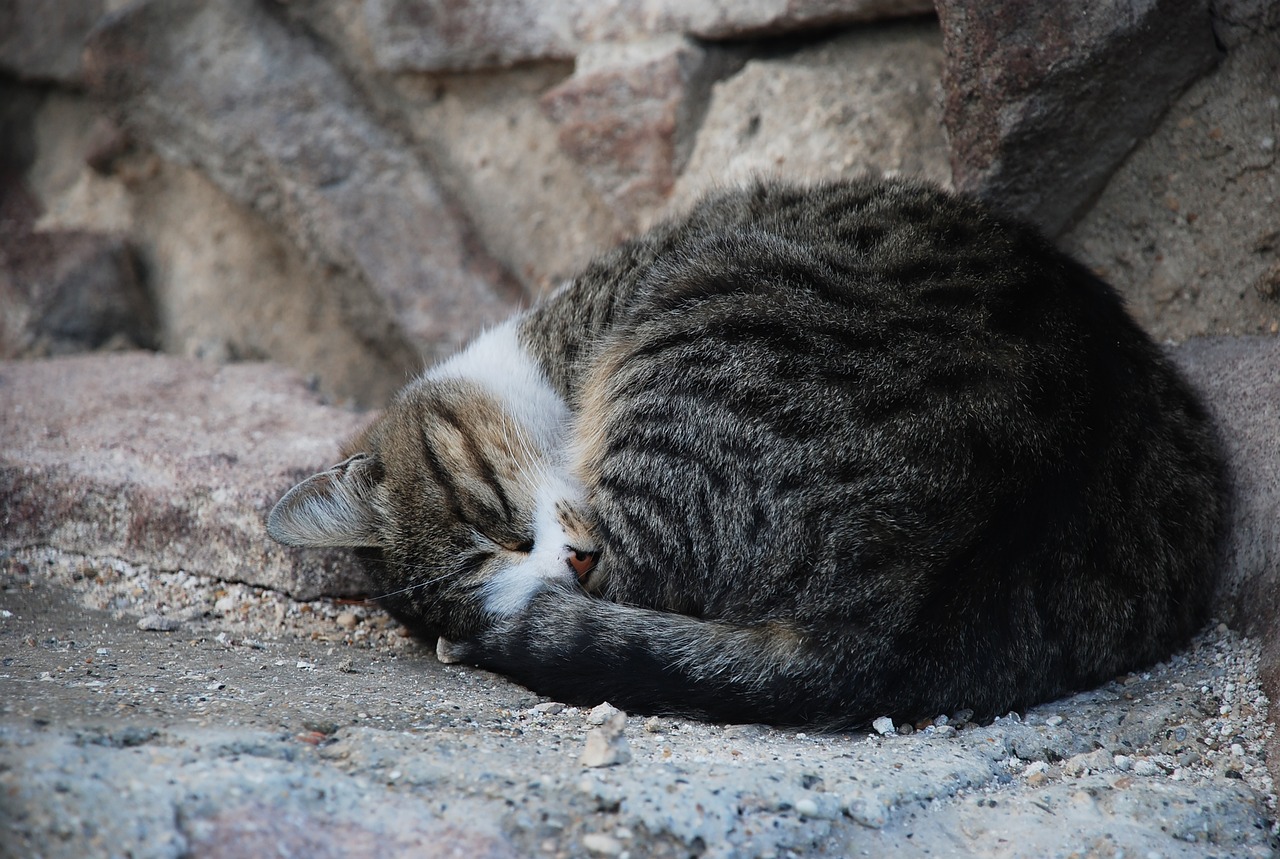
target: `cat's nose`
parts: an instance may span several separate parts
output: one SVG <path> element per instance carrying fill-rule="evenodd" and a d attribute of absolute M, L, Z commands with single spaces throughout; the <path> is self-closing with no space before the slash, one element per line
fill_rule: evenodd
<path fill-rule="evenodd" d="M 598 552 L 576 550 L 570 547 L 570 553 L 567 559 L 567 563 L 573 571 L 580 583 L 584 583 L 589 575 L 596 565 L 598 560 Z"/>

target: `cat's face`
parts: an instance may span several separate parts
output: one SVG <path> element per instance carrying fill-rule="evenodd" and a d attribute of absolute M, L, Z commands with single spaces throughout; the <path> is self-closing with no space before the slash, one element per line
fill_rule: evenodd
<path fill-rule="evenodd" d="M 371 564 L 377 595 L 391 611 L 423 633 L 465 638 L 488 623 L 489 616 L 518 612 L 543 585 L 587 583 L 598 557 L 585 508 L 575 487 L 563 476 L 557 451 L 540 450 L 491 396 L 461 380 L 423 379 L 408 388 L 368 429 L 346 446 L 348 460 L 295 486 L 274 508 L 267 522 L 270 536 L 289 545 L 375 548 L 381 560 Z"/>

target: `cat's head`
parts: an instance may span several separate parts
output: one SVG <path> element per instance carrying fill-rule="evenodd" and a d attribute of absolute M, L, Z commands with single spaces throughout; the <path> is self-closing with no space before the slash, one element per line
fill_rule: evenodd
<path fill-rule="evenodd" d="M 420 635 L 467 638 L 499 616 L 518 612 L 543 585 L 585 582 L 595 564 L 596 550 L 579 492 L 564 478 L 557 450 L 543 450 L 494 399 L 477 386 L 459 379 L 422 379 L 407 388 L 383 414 L 344 448 L 347 460 L 296 485 L 276 504 L 267 521 L 268 534 L 283 544 L 310 547 L 350 547 L 362 549 L 379 601 Z"/>

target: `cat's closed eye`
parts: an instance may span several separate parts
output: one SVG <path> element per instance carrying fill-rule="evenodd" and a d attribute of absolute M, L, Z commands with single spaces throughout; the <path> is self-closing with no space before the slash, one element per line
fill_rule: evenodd
<path fill-rule="evenodd" d="M 513 544 L 503 546 L 514 553 L 528 554 L 532 552 L 534 548 L 534 541 L 530 539 Z"/>

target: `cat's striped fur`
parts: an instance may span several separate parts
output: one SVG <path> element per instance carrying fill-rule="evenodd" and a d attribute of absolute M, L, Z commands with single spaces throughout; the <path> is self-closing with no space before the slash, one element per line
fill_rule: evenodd
<path fill-rule="evenodd" d="M 287 543 L 364 546 L 388 610 L 425 636 L 442 635 L 442 654 L 501 671 L 542 694 L 577 703 L 611 702 L 628 710 L 783 724 L 856 725 L 883 714 L 905 718 L 963 709 L 994 715 L 1080 688 L 1165 656 L 1204 621 L 1225 514 L 1223 466 L 1205 410 L 1151 341 L 1130 320 L 1113 290 L 1029 229 L 972 202 L 917 183 L 867 181 L 803 188 L 763 185 L 706 200 L 691 213 L 602 256 L 557 292 L 416 382 L 348 449 L 355 458 L 298 486 L 273 511 L 270 533 Z"/>

